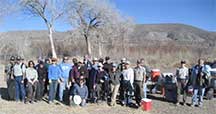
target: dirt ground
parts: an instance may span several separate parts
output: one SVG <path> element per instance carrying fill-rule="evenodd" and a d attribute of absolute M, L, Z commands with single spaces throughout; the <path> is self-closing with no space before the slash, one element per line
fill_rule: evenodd
<path fill-rule="evenodd" d="M 150 95 L 153 101 L 152 102 L 152 110 L 148 112 L 143 111 L 141 108 L 135 109 L 136 108 L 123 107 L 119 105 L 115 107 L 111 107 L 104 103 L 99 105 L 97 104 L 88 104 L 87 107 L 82 108 L 80 107 L 70 107 L 65 105 L 55 104 L 48 104 L 44 101 L 39 102 L 32 104 L 26 104 L 19 102 L 12 101 L 8 101 L 4 99 L 0 99 L 0 114 L 215 114 L 216 112 L 216 99 L 210 100 L 206 100 L 204 101 L 204 105 L 202 108 L 198 107 L 192 107 L 185 105 L 186 106 L 179 105 L 181 106 L 177 106 L 172 103 L 167 102 L 163 99 L 161 95 L 155 94 L 157 95 Z M 0 92 L 5 92 L 6 88 L 6 84 L 3 80 L 3 70 L 1 70 L 0 85 Z M 192 98 L 188 98 L 188 103 L 190 103 L 191 99 Z"/>

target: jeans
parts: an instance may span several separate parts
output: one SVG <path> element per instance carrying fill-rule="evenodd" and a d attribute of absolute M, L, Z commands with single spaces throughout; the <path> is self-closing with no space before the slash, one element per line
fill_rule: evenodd
<path fill-rule="evenodd" d="M 132 98 L 134 93 L 133 92 L 133 88 L 130 82 L 131 81 L 123 80 L 121 83 L 120 95 L 122 103 L 123 104 L 130 105 L 132 101 Z"/>
<path fill-rule="evenodd" d="M 49 86 L 49 101 L 52 101 L 53 102 L 54 98 L 55 100 L 57 88 L 58 82 L 57 80 L 51 80 L 51 82 Z"/>
<path fill-rule="evenodd" d="M 62 101 L 63 101 L 63 95 L 64 91 L 67 87 L 67 84 L 68 80 L 65 80 L 59 84 L 59 100 Z"/>
<path fill-rule="evenodd" d="M 24 81 L 22 84 L 23 78 L 23 76 L 16 76 L 15 79 L 15 88 L 16 92 L 15 90 L 16 96 L 16 101 L 19 101 L 21 95 L 21 101 L 24 101 L 25 99 L 25 94 Z"/>
<path fill-rule="evenodd" d="M 143 98 L 147 98 L 147 84 L 145 82 L 143 85 L 143 91 L 144 95 Z"/>
<path fill-rule="evenodd" d="M 82 101 L 80 105 L 81 107 L 85 107 L 86 105 L 86 99 L 82 99 Z"/>
<path fill-rule="evenodd" d="M 196 86 L 195 88 L 194 86 L 194 91 L 192 99 L 192 105 L 202 105 L 203 103 L 203 97 L 205 92 L 205 88 L 204 88 L 200 86 Z"/>

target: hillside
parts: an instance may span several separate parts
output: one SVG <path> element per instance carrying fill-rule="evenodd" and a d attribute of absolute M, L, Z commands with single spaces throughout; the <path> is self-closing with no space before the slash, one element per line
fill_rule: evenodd
<path fill-rule="evenodd" d="M 117 39 L 102 38 L 104 39 L 100 44 L 97 38 L 93 37 L 91 41 L 92 43 L 93 56 L 98 56 L 99 51 L 97 50 L 102 50 L 104 56 L 111 55 L 115 58 L 120 58 L 123 56 L 133 59 L 140 57 L 146 57 L 149 61 L 154 62 L 162 57 L 166 58 L 175 55 L 175 61 L 179 59 L 186 58 L 191 60 L 195 57 L 200 57 L 205 56 L 210 57 L 215 57 L 214 53 L 216 52 L 216 32 L 209 32 L 192 26 L 181 24 L 143 24 L 134 26 L 134 30 L 131 34 L 124 38 L 123 42 L 121 38 Z M 0 58 L 5 60 L 10 55 L 18 54 L 27 58 L 42 56 L 46 56 L 50 53 L 50 49 L 49 44 L 48 35 L 46 31 L 13 31 L 11 32 L 6 32 L 0 33 L 0 52 L 1 50 Z M 85 42 L 82 36 L 77 33 L 72 31 L 66 32 L 54 32 L 54 37 L 57 53 L 61 55 L 66 53 L 73 56 L 78 55 L 85 55 Z"/>

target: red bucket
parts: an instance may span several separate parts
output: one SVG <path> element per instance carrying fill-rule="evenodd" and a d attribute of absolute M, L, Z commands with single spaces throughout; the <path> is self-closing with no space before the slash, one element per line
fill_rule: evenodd
<path fill-rule="evenodd" d="M 151 80 L 154 82 L 156 82 L 161 74 L 159 69 L 152 69 L 151 72 Z"/>
<path fill-rule="evenodd" d="M 141 100 L 141 106 L 144 111 L 150 111 L 152 108 L 152 100 L 150 99 L 145 98 Z"/>

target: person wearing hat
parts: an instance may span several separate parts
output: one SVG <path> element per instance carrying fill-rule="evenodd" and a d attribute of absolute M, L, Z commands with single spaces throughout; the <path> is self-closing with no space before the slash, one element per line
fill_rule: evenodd
<path fill-rule="evenodd" d="M 75 63 L 71 71 L 70 72 L 70 77 L 72 81 L 72 83 L 77 83 L 77 81 L 82 74 L 86 79 L 88 76 L 88 70 L 86 65 L 83 64 L 85 63 L 81 60 L 80 60 L 76 63 Z"/>
<path fill-rule="evenodd" d="M 96 81 L 98 73 L 98 63 L 97 58 L 94 58 L 93 60 L 92 67 L 89 72 L 88 82 L 89 94 L 89 95 L 91 102 L 96 102 Z"/>
<path fill-rule="evenodd" d="M 205 88 L 207 87 L 206 79 L 207 81 L 208 76 L 205 70 L 205 66 L 204 61 L 203 59 L 199 59 L 198 62 L 199 63 L 192 68 L 192 73 L 190 81 L 191 81 L 190 83 L 192 84 L 194 91 L 193 90 L 192 102 L 191 106 L 194 107 L 195 105 L 199 105 L 197 106 L 202 107 L 203 103 L 203 97 L 205 92 Z"/>
<path fill-rule="evenodd" d="M 100 101 L 107 101 L 108 97 L 110 92 L 109 91 L 109 86 L 110 88 L 109 83 L 110 78 L 108 73 L 105 71 L 104 72 L 103 65 L 104 64 L 100 63 L 98 65 L 98 72 L 96 78 L 96 86 L 97 98 L 97 102 Z"/>
<path fill-rule="evenodd" d="M 184 61 L 181 61 L 181 65 L 178 69 L 177 67 L 176 73 L 177 81 L 177 100 L 176 105 L 179 105 L 181 92 L 183 91 L 183 105 L 185 104 L 187 96 L 187 92 L 186 88 L 189 78 L 189 72 L 188 72 L 189 70 L 186 66 L 186 61 L 182 60 Z"/>
<path fill-rule="evenodd" d="M 13 78 L 13 67 L 15 63 L 15 58 L 16 57 L 12 56 L 11 55 L 9 63 L 6 65 L 5 66 L 5 70 L 4 71 L 5 75 L 4 76 L 4 80 L 5 80 L 7 84 L 7 89 L 8 87 L 7 91 L 8 89 L 8 95 L 10 90 L 9 89 L 10 84 L 13 80 L 14 76 Z M 10 98 L 10 97 L 9 95 L 9 99 L 12 99 L 14 98 Z"/>
<path fill-rule="evenodd" d="M 48 102 L 49 104 L 53 102 L 56 97 L 57 87 L 58 83 L 60 82 L 61 74 L 61 70 L 59 66 L 58 64 L 57 66 L 57 58 L 52 58 L 52 65 L 49 66 L 48 71 L 49 87 L 49 97 Z"/>
<path fill-rule="evenodd" d="M 92 66 L 92 63 L 89 56 L 87 55 L 85 55 L 83 59 L 83 62 L 85 66 L 86 66 L 88 71 L 91 70 Z"/>
<path fill-rule="evenodd" d="M 26 95 L 24 87 L 24 80 L 26 68 L 23 64 L 22 66 L 21 59 L 21 57 L 17 56 L 16 58 L 16 62 L 13 68 L 13 74 L 15 81 L 16 99 L 15 97 L 16 101 L 22 100 L 20 101 L 24 102 L 25 98 L 25 93 Z M 21 96 L 21 100 L 20 98 Z"/>
<path fill-rule="evenodd" d="M 65 57 L 64 55 L 62 63 L 60 64 L 59 65 L 61 71 L 61 75 L 59 87 L 59 95 L 58 93 L 59 97 L 59 101 L 62 102 L 63 102 L 63 91 L 67 89 L 69 89 L 69 84 L 68 82 L 70 70 L 72 69 L 72 65 L 69 63 L 69 59 L 66 55 Z"/>
<path fill-rule="evenodd" d="M 146 78 L 146 69 L 141 65 L 141 61 L 139 60 L 137 60 L 137 65 L 134 69 L 134 77 L 135 93 L 135 97 L 137 105 L 141 105 L 140 104 L 142 98 L 146 98 L 147 97 L 146 92 L 147 91 L 143 91 L 147 89 L 142 87 L 145 87 L 146 83 L 145 84 Z"/>
<path fill-rule="evenodd" d="M 11 79 L 13 79 L 13 67 L 15 63 L 15 58 L 16 57 L 12 56 L 10 58 L 9 65 L 8 63 L 5 67 L 4 73 L 5 71 L 5 80 L 7 83 L 7 87 L 8 87 Z"/>
<path fill-rule="evenodd" d="M 85 78 L 82 76 L 80 76 L 79 80 L 78 78 L 78 83 L 75 83 L 71 91 L 70 90 L 70 95 L 69 100 L 70 98 L 70 104 L 74 103 L 73 98 L 76 94 L 77 95 L 81 97 L 81 101 L 80 106 L 86 106 L 86 102 L 88 97 L 88 89 L 85 83 Z"/>
<path fill-rule="evenodd" d="M 122 72 L 122 81 L 121 85 L 123 89 L 121 89 L 120 94 L 122 102 L 122 105 L 131 105 L 132 101 L 133 90 L 134 76 L 134 71 L 130 66 L 130 62 L 128 61 L 126 61 L 124 65 L 125 69 Z"/>
<path fill-rule="evenodd" d="M 115 106 L 116 104 L 116 98 L 119 90 L 120 84 L 120 80 L 121 72 L 117 70 L 117 64 L 113 63 L 112 66 L 112 68 L 110 74 L 111 88 L 111 93 L 112 93 L 110 106 Z"/>
<path fill-rule="evenodd" d="M 121 71 L 122 71 L 126 68 L 125 67 L 126 58 L 122 58 L 120 64 L 119 64 L 117 69 Z"/>

